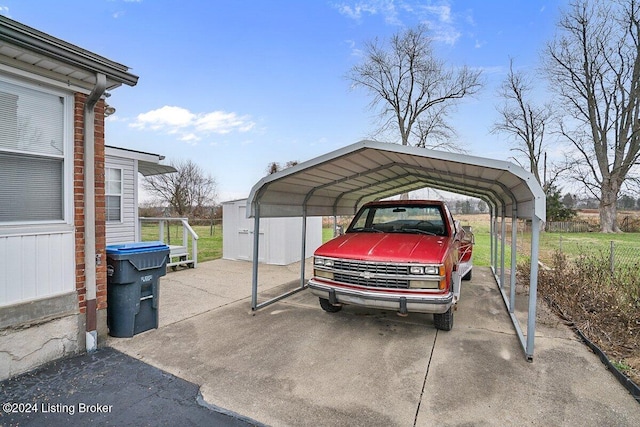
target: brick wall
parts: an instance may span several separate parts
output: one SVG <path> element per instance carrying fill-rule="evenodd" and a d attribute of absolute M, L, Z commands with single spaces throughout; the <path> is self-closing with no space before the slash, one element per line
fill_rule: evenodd
<path fill-rule="evenodd" d="M 84 245 L 85 241 L 84 188 L 84 140 L 84 106 L 87 95 L 76 93 L 75 98 L 74 123 L 74 218 L 76 230 L 75 238 L 76 252 L 76 288 L 78 295 L 80 313 L 86 313 L 86 299 Z M 106 296 L 106 258 L 105 247 L 106 243 L 105 210 L 105 179 L 104 166 L 105 152 L 104 129 L 104 101 L 100 100 L 95 107 L 95 162 L 96 254 L 101 256 L 102 263 L 96 267 L 96 276 L 97 286 L 96 301 L 98 310 L 106 309 L 107 305 Z"/>
<path fill-rule="evenodd" d="M 102 99 L 95 107 L 95 180 L 96 232 L 96 254 L 100 256 L 101 261 L 100 265 L 96 266 L 97 288 L 96 292 L 97 304 L 97 309 L 102 310 L 107 308 L 107 280 L 106 269 L 107 265 L 106 254 L 106 210 L 105 187 L 105 152 L 104 113 L 105 103 Z"/>

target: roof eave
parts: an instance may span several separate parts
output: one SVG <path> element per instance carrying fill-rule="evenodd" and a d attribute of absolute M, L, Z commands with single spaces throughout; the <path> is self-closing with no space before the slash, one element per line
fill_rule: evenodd
<path fill-rule="evenodd" d="M 116 83 L 111 88 L 124 84 L 131 86 L 136 85 L 139 77 L 128 72 L 128 67 L 91 52 L 5 17 L 0 15 L 0 38 L 17 46 L 25 48 L 71 65 L 91 71 L 105 74 L 108 79 Z"/>

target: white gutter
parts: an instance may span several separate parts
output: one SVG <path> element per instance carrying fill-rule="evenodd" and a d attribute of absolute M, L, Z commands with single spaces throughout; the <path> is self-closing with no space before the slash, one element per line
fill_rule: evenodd
<path fill-rule="evenodd" d="M 96 230 L 95 195 L 95 106 L 106 91 L 106 75 L 102 73 L 97 73 L 95 86 L 86 100 L 84 111 L 84 242 L 85 285 L 86 319 L 86 351 L 93 351 L 97 349 L 97 310 L 96 293 L 97 289 L 96 276 L 96 265 L 98 261 L 96 254 Z"/>
<path fill-rule="evenodd" d="M 109 90 L 114 89 L 122 84 L 133 86 L 137 83 L 138 77 L 128 72 L 128 67 L 94 53 L 32 28 L 4 16 L 0 16 L 0 39 L 14 45 L 45 56 L 61 63 L 93 72 L 109 75 L 110 81 Z"/>

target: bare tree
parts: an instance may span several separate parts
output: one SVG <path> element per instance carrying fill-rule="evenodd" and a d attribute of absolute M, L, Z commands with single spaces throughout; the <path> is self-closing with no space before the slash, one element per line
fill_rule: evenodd
<path fill-rule="evenodd" d="M 513 150 L 523 155 L 528 161 L 530 171 L 546 192 L 548 185 L 546 174 L 546 166 L 543 155 L 546 148 L 545 133 L 553 118 L 553 111 L 550 105 L 536 105 L 531 99 L 534 88 L 529 78 L 522 72 L 514 71 L 513 61 L 511 57 L 509 72 L 498 91 L 498 96 L 504 101 L 502 106 L 497 107 L 500 117 L 491 128 L 492 133 L 504 133 L 513 139 L 515 143 Z M 541 177 L 541 168 L 543 173 Z"/>
<path fill-rule="evenodd" d="M 299 163 L 296 159 L 292 161 L 288 161 L 283 167 L 280 163 L 276 162 L 273 162 L 269 163 L 266 170 L 268 175 L 276 173 L 284 169 L 292 167 L 298 164 Z"/>
<path fill-rule="evenodd" d="M 281 167 L 279 163 L 277 162 L 273 162 L 269 163 L 266 170 L 268 175 L 270 175 L 279 172 L 281 169 Z"/>
<path fill-rule="evenodd" d="M 446 122 L 447 112 L 463 97 L 477 93 L 482 85 L 480 81 L 481 71 L 474 71 L 465 66 L 459 68 L 447 67 L 444 62 L 435 56 L 425 26 L 421 25 L 414 29 L 408 29 L 401 33 L 394 34 L 387 45 L 381 43 L 376 39 L 366 44 L 363 63 L 353 66 L 347 76 L 353 86 L 364 88 L 373 96 L 371 108 L 378 109 L 382 124 L 379 132 L 394 131 L 402 145 L 412 145 L 426 147 L 455 148 L 447 141 L 453 134 L 453 129 Z"/>
<path fill-rule="evenodd" d="M 197 164 L 190 160 L 176 161 L 169 162 L 178 172 L 167 174 L 154 175 L 145 178 L 143 186 L 150 194 L 160 201 L 169 205 L 179 217 L 197 216 L 214 204 L 216 196 L 216 182 L 211 176 L 206 174 Z"/>
<path fill-rule="evenodd" d="M 583 184 L 599 201 L 601 232 L 618 232 L 616 201 L 625 181 L 635 179 L 633 168 L 638 162 L 640 154 L 640 100 L 640 10 L 638 0 L 619 0 L 614 2 L 603 0 L 575 0 L 559 21 L 557 37 L 545 48 L 545 69 L 566 115 L 561 123 L 560 132 L 575 148 L 578 165 L 575 169 L 574 178 Z"/>

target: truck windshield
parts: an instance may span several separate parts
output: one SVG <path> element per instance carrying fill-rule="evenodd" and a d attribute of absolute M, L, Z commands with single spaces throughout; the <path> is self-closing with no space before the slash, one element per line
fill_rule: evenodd
<path fill-rule="evenodd" d="M 347 233 L 356 232 L 395 232 L 428 234 L 440 236 L 447 236 L 447 230 L 443 218 L 443 213 L 441 207 L 437 205 L 407 206 L 397 206 L 390 205 L 386 206 L 373 206 L 363 208 L 356 216 L 347 230 Z"/>

